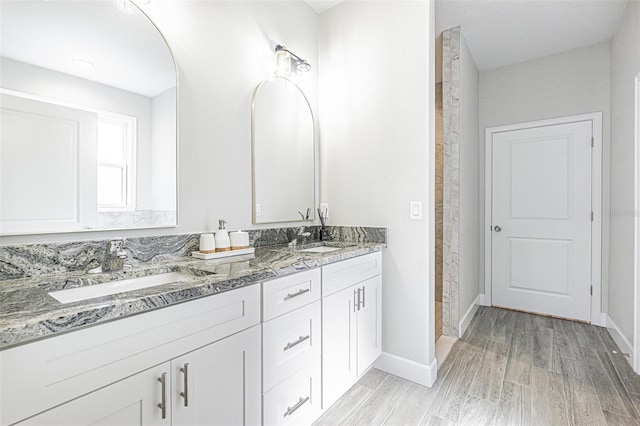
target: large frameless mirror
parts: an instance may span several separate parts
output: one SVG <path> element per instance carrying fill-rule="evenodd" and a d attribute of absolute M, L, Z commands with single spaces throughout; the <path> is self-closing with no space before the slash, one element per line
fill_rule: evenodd
<path fill-rule="evenodd" d="M 252 107 L 252 149 L 253 193 L 253 224 L 310 220 L 315 220 L 315 171 L 314 120 L 309 102 L 299 87 L 285 78 L 278 77 L 261 82 L 254 92 Z"/>
<path fill-rule="evenodd" d="M 177 112 L 176 66 L 166 42 L 154 24 L 130 1 L 94 0 L 4 1 L 0 3 L 0 198 L 0 234 L 29 234 L 175 226 L 177 222 L 176 208 Z"/>

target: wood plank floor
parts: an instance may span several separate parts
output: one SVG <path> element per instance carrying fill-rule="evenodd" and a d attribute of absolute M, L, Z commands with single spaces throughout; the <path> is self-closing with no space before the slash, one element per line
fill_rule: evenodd
<path fill-rule="evenodd" d="M 523 425 L 539 426 L 574 425 L 640 425 L 640 380 L 604 328 L 568 321 L 489 307 L 480 307 L 463 338 L 456 342 L 449 356 L 438 372 L 438 379 L 432 388 L 427 388 L 375 369 L 371 370 L 317 421 L 316 425 Z"/>

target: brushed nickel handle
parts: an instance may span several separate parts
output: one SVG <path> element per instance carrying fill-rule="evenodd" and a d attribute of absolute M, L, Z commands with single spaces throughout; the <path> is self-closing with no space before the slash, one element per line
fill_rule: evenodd
<path fill-rule="evenodd" d="M 162 412 L 162 419 L 166 419 L 166 379 L 167 373 L 162 373 L 161 377 L 157 379 L 162 385 L 161 398 L 161 402 L 157 404 L 158 408 L 160 408 Z"/>
<path fill-rule="evenodd" d="M 499 226 L 497 224 L 494 228 L 495 232 L 501 232 L 502 230 L 503 229 Z"/>
<path fill-rule="evenodd" d="M 308 401 L 309 401 L 310 397 L 308 397 L 304 398 L 300 397 L 298 402 L 293 406 L 292 407 L 288 407 L 286 412 L 285 412 L 283 417 L 286 417 L 292 414 Z"/>
<path fill-rule="evenodd" d="M 362 289 L 362 308 L 365 308 L 365 286 L 363 286 Z"/>
<path fill-rule="evenodd" d="M 287 294 L 284 298 L 285 301 L 299 296 L 304 294 L 310 291 L 310 289 L 302 289 L 297 292 L 292 294 L 292 293 Z"/>
<path fill-rule="evenodd" d="M 356 308 L 357 306 L 359 310 L 359 290 L 355 290 L 354 288 L 354 312 L 356 312 Z"/>
<path fill-rule="evenodd" d="M 180 397 L 181 395 L 184 399 L 184 407 L 188 407 L 188 369 L 189 363 L 185 363 L 183 367 L 179 370 L 184 374 L 183 379 L 184 391 L 180 393 Z"/>
<path fill-rule="evenodd" d="M 310 335 L 305 335 L 307 336 L 300 336 L 299 339 L 292 343 L 290 342 L 287 343 L 283 350 L 285 351 L 290 349 L 307 340 L 310 339 Z"/>

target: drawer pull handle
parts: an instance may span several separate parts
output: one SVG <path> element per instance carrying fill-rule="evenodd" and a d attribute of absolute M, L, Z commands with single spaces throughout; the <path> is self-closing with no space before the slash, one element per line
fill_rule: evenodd
<path fill-rule="evenodd" d="M 362 307 L 364 310 L 365 306 L 365 286 L 363 286 L 362 289 Z"/>
<path fill-rule="evenodd" d="M 300 336 L 299 339 L 292 343 L 290 342 L 287 343 L 283 350 L 285 351 L 290 349 L 307 340 L 310 339 L 310 335 L 305 335 L 307 336 Z"/>
<path fill-rule="evenodd" d="M 295 293 L 291 293 L 287 294 L 284 298 L 285 301 L 299 296 L 304 294 L 310 291 L 310 289 L 302 289 Z"/>
<path fill-rule="evenodd" d="M 166 379 L 167 373 L 162 373 L 162 376 L 157 379 L 162 385 L 161 392 L 161 402 L 157 404 L 158 408 L 160 408 L 162 413 L 162 419 L 166 419 Z"/>
<path fill-rule="evenodd" d="M 184 399 L 184 407 L 188 407 L 188 369 L 189 363 L 185 363 L 183 367 L 179 369 L 184 375 L 184 392 L 180 392 L 180 397 L 181 395 Z"/>
<path fill-rule="evenodd" d="M 308 401 L 309 401 L 310 397 L 308 397 L 304 398 L 300 397 L 298 402 L 292 407 L 288 407 L 286 412 L 285 412 L 283 417 L 286 417 L 292 414 Z"/>

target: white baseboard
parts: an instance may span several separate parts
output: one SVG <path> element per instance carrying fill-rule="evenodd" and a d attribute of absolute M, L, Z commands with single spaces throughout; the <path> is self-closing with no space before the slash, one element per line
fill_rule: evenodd
<path fill-rule="evenodd" d="M 458 337 L 462 337 L 469 325 L 473 317 L 482 303 L 484 296 L 479 294 L 474 301 L 465 314 L 459 322 L 459 328 L 458 326 L 459 333 Z"/>
<path fill-rule="evenodd" d="M 434 358 L 429 365 L 422 364 L 390 353 L 383 352 L 379 358 L 374 362 L 373 367 L 402 378 L 419 384 L 424 386 L 431 387 L 437 378 L 437 360 Z"/>
<path fill-rule="evenodd" d="M 626 335 L 624 335 L 608 314 L 604 314 L 606 315 L 606 326 L 610 334 L 615 342 L 623 353 L 629 353 L 628 361 L 631 363 L 634 358 L 633 345 Z"/>

